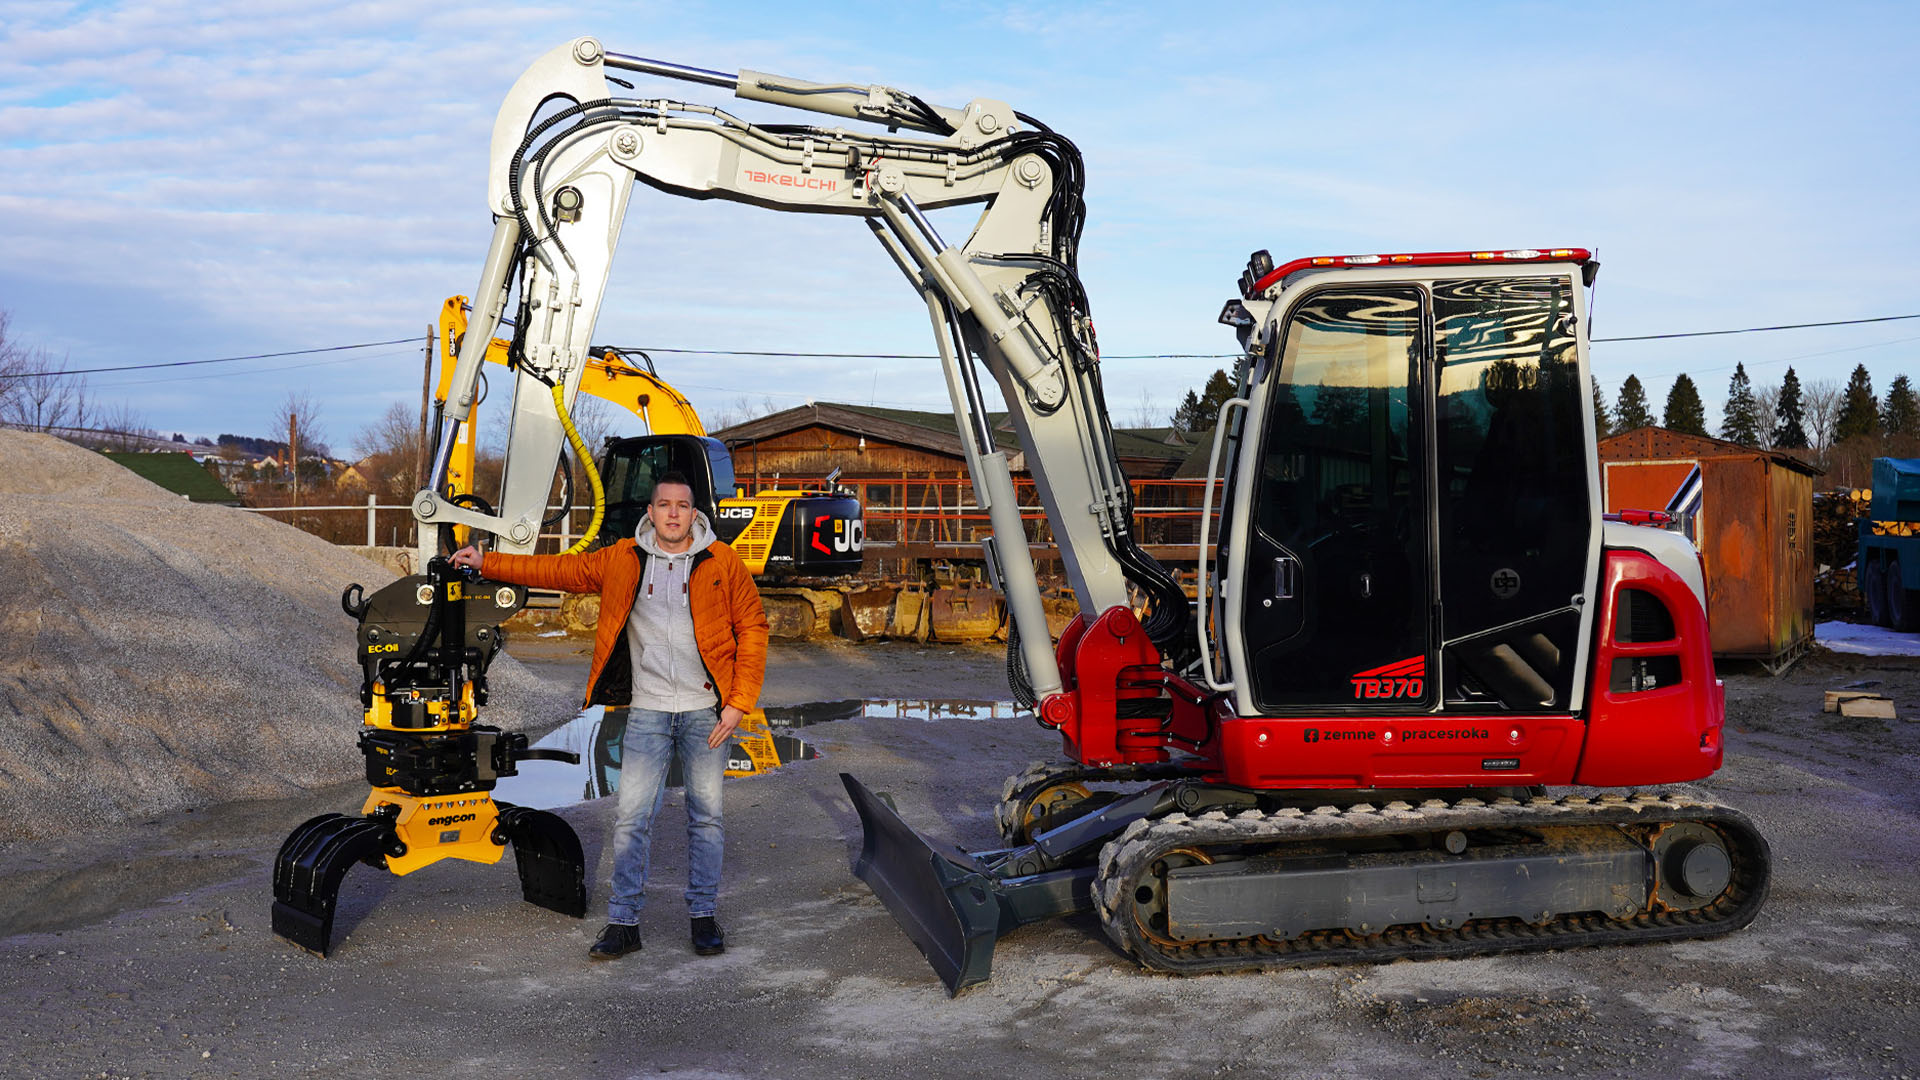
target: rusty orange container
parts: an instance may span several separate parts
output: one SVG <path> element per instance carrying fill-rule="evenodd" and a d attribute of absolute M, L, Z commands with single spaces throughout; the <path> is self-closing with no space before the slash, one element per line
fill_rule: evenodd
<path fill-rule="evenodd" d="M 1755 450 L 1735 443 L 1646 428 L 1601 441 L 1605 509 L 1661 509 L 1696 465 L 1701 470 L 1702 496 L 1694 533 L 1706 572 L 1712 648 L 1716 658 L 1757 660 L 1777 670 L 1797 657 L 1814 638 L 1814 567 L 1811 552 L 1813 480 L 1822 471 L 1783 452 Z"/>

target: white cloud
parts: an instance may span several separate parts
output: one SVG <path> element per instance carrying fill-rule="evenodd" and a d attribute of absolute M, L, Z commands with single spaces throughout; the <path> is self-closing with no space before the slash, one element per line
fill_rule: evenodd
<path fill-rule="evenodd" d="M 1230 352 L 1232 337 L 1212 320 L 1252 248 L 1288 255 L 1542 243 L 1595 244 L 1604 258 L 1598 325 L 1616 334 L 1901 313 L 1915 295 L 1913 177 L 1912 15 L 1880 16 L 1870 35 L 1843 11 L 1771 16 L 1723 26 L 1713 13 L 1674 13 L 1656 34 L 1620 12 L 1413 7 L 1251 14 L 1134 5 L 714 6 L 205 3 L 167 0 L 100 5 L 0 3 L 0 306 L 15 310 L 15 329 L 85 365 L 184 359 L 398 337 L 423 331 L 443 296 L 472 289 L 490 225 L 483 201 L 488 133 L 501 95 L 527 63 L 554 44 L 593 31 L 615 50 L 726 70 L 740 67 L 905 86 L 945 104 L 999 96 L 1075 138 L 1088 156 L 1090 219 L 1082 260 L 1107 352 Z M 637 187 L 599 336 L 629 344 L 924 353 L 930 345 L 923 309 L 858 223 L 682 200 Z M 409 388 L 418 368 L 402 357 L 142 387 L 142 403 L 163 426 L 258 426 L 296 382 L 327 402 L 336 441 Z M 940 382 L 925 361 L 722 361 L 662 356 L 665 375 L 699 386 L 696 403 L 729 403 L 741 390 L 940 403 Z M 1676 370 L 1714 370 L 1745 357 L 1758 382 L 1770 359 L 1901 337 L 1880 327 L 1872 336 L 1710 340 L 1683 348 L 1597 348 L 1604 383 L 1636 370 L 1657 400 Z M 1167 401 L 1201 380 L 1213 364 L 1113 361 L 1107 385 L 1124 412 L 1145 388 Z M 701 87 L 643 81 L 639 91 L 710 102 L 759 120 L 777 114 Z M 1891 347 L 1808 361 L 1844 371 L 1863 358 L 1886 383 L 1911 350 Z M 1712 407 L 1724 376 L 1701 377 Z"/>

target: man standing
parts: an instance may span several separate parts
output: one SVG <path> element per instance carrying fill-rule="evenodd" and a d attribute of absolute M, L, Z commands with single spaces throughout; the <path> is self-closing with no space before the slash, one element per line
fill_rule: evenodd
<path fill-rule="evenodd" d="M 598 592 L 601 598 L 586 705 L 632 706 L 623 742 L 608 923 L 589 950 L 591 960 L 614 959 L 643 947 L 637 925 L 648 872 L 651 824 L 661 807 L 669 764 L 677 754 L 685 781 L 689 858 L 688 907 L 694 952 L 710 956 L 724 951 L 724 938 L 715 917 L 723 854 L 722 797 L 726 740 L 756 702 L 763 683 L 769 624 L 751 576 L 733 550 L 717 540 L 706 515 L 693 506 L 693 491 L 682 473 L 666 472 L 656 482 L 650 503 L 634 537 L 581 555 L 521 556 L 463 548 L 451 560 L 492 580 L 571 592 Z"/>

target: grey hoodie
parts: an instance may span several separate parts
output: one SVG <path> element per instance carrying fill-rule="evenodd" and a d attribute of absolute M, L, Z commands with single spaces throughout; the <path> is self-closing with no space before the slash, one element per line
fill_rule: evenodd
<path fill-rule="evenodd" d="M 691 532 L 692 544 L 681 554 L 669 554 L 659 547 L 652 521 L 644 516 L 635 532 L 636 543 L 649 557 L 625 631 L 633 662 L 633 707 L 670 712 L 684 712 L 717 706 L 718 698 L 699 655 L 690 606 L 690 578 L 694 557 L 715 541 L 715 535 L 705 514 L 697 511 Z"/>

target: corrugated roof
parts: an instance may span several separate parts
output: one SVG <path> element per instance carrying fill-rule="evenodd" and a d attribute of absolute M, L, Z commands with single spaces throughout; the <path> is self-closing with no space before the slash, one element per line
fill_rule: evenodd
<path fill-rule="evenodd" d="M 104 456 L 147 480 L 175 493 L 185 495 L 193 502 L 208 503 L 239 504 L 240 498 L 185 452 L 106 452 Z"/>
<path fill-rule="evenodd" d="M 818 424 L 858 434 L 870 435 L 961 456 L 955 418 L 951 412 L 914 410 L 829 402 L 823 402 L 791 408 L 713 432 L 712 436 L 731 446 Z M 1189 445 L 1168 443 L 1170 429 L 1114 429 L 1116 451 L 1121 457 L 1181 460 L 1189 454 Z M 1022 450 L 1005 412 L 988 413 L 987 421 L 997 447 L 1014 455 Z"/>
<path fill-rule="evenodd" d="M 1784 450 L 1765 450 L 1725 440 L 1679 432 L 1655 426 L 1647 426 L 1605 437 L 1598 442 L 1598 456 L 1603 461 L 1640 461 L 1664 459 L 1691 459 L 1736 456 L 1758 456 L 1766 458 L 1773 464 L 1812 476 L 1824 475 L 1824 470 Z"/>

